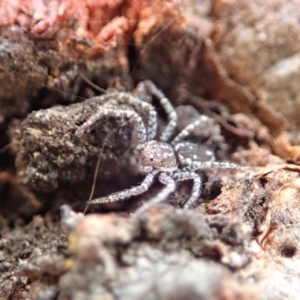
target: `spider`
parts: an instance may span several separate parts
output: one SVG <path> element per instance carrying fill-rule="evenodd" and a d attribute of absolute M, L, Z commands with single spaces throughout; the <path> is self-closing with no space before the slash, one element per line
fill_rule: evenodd
<path fill-rule="evenodd" d="M 198 119 L 187 126 L 173 138 L 177 125 L 178 117 L 176 112 L 170 101 L 166 98 L 162 91 L 155 86 L 151 81 L 144 81 L 139 83 L 135 91 L 140 96 L 124 92 L 110 93 L 100 96 L 102 101 L 111 99 L 115 99 L 119 105 L 128 104 L 133 107 L 133 110 L 112 107 L 104 108 L 98 111 L 79 127 L 75 134 L 82 140 L 90 133 L 93 127 L 105 117 L 109 117 L 119 119 L 133 123 L 133 127 L 137 136 L 137 145 L 134 152 L 140 163 L 140 171 L 146 175 L 143 181 L 137 186 L 99 198 L 90 201 L 89 204 L 100 204 L 110 202 L 121 201 L 128 198 L 142 194 L 150 188 L 156 177 L 165 186 L 157 195 L 142 206 L 143 210 L 151 206 L 159 203 L 167 199 L 169 195 L 175 191 L 176 187 L 176 182 L 181 181 L 192 180 L 193 184 L 190 196 L 184 204 L 183 208 L 192 208 L 200 196 L 201 190 L 201 179 L 197 172 L 198 169 L 215 167 L 222 168 L 231 168 L 236 169 L 240 167 L 234 163 L 226 162 L 207 161 L 205 162 L 198 161 L 197 157 L 187 158 L 182 154 L 182 150 L 193 149 L 194 144 L 183 140 L 187 139 L 201 123 L 202 126 L 212 121 L 207 116 L 201 115 Z M 158 138 L 156 138 L 158 125 L 157 113 L 154 107 L 149 101 L 149 94 L 157 98 L 160 104 L 167 114 L 168 123 Z M 147 121 L 144 121 L 141 115 L 148 114 Z"/>

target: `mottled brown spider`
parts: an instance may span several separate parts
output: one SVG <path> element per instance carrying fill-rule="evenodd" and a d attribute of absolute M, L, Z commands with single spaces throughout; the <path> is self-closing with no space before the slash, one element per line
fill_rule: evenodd
<path fill-rule="evenodd" d="M 119 104 L 125 103 L 130 105 L 134 108 L 140 107 L 138 111 L 142 111 L 148 115 L 147 122 L 144 122 L 142 117 L 134 110 L 130 110 L 119 108 L 103 108 L 97 112 L 84 123 L 80 127 L 75 134 L 81 139 L 88 135 L 92 128 L 105 117 L 120 118 L 124 119 L 124 121 L 133 122 L 137 136 L 138 144 L 135 150 L 135 154 L 140 162 L 140 171 L 147 175 L 140 185 L 103 197 L 92 200 L 89 204 L 98 204 L 110 202 L 121 201 L 130 197 L 142 194 L 148 190 L 156 178 L 165 186 L 157 195 L 142 206 L 143 209 L 163 201 L 175 190 L 177 181 L 193 180 L 193 184 L 191 194 L 183 206 L 185 208 L 191 208 L 199 198 L 201 190 L 201 179 L 196 171 L 203 168 L 239 168 L 239 166 L 228 162 L 220 162 L 210 161 L 202 162 L 196 159 L 198 157 L 186 158 L 181 154 L 183 149 L 193 149 L 194 144 L 183 141 L 192 134 L 197 126 L 209 125 L 211 119 L 206 116 L 202 115 L 195 121 L 187 126 L 177 135 L 171 139 L 174 134 L 177 124 L 177 114 L 174 108 L 170 102 L 158 88 L 150 81 L 144 81 L 139 84 L 136 89 L 139 95 L 143 95 L 150 94 L 158 99 L 160 104 L 167 114 L 168 122 L 160 136 L 156 139 L 158 123 L 157 113 L 153 105 L 141 98 L 125 92 L 111 93 L 101 96 L 102 100 L 115 98 Z"/>

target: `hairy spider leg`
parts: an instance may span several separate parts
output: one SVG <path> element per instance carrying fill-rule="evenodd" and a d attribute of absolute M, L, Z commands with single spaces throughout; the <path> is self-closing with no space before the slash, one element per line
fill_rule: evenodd
<path fill-rule="evenodd" d="M 130 119 L 134 122 L 138 140 L 139 145 L 140 144 L 144 144 L 147 140 L 147 136 L 145 127 L 142 119 L 135 111 L 125 110 L 120 110 L 109 108 L 102 108 L 92 116 L 82 125 L 79 128 L 76 132 L 75 135 L 82 139 L 88 132 L 93 126 L 96 123 L 106 116 L 110 117 L 121 118 L 126 118 Z"/>
<path fill-rule="evenodd" d="M 105 197 L 101 197 L 90 201 L 89 204 L 100 204 L 112 202 L 121 201 L 128 198 L 142 194 L 148 190 L 153 183 L 156 175 L 159 172 L 155 171 L 151 171 L 153 172 L 148 173 L 140 185 L 131 188 L 118 192 L 117 192 Z"/>
<path fill-rule="evenodd" d="M 202 127 L 210 124 L 211 122 L 210 118 L 204 115 L 202 115 L 196 120 L 188 125 L 181 131 L 179 133 L 171 142 L 171 144 L 174 148 L 178 156 L 181 165 L 190 165 L 192 162 L 192 158 L 188 157 L 183 157 L 185 156 L 180 155 L 180 149 L 182 148 L 186 148 L 192 150 L 195 145 L 193 143 L 189 142 L 185 142 L 184 139 L 188 138 L 190 135 L 194 133 L 196 128 L 200 125 L 202 126 Z"/>
<path fill-rule="evenodd" d="M 201 179 L 199 175 L 197 173 L 193 172 L 178 172 L 173 176 L 176 181 L 180 181 L 193 180 L 193 185 L 190 197 L 188 199 L 185 203 L 183 207 L 188 209 L 189 208 L 193 207 L 195 203 L 198 199 L 200 195 L 201 189 Z"/>
<path fill-rule="evenodd" d="M 147 134 L 147 138 L 148 140 L 153 139 L 155 138 L 157 131 L 157 113 L 154 107 L 150 104 L 144 101 L 140 100 L 140 99 L 129 94 L 124 92 L 113 92 L 111 93 L 94 97 L 87 100 L 86 101 L 103 103 L 111 99 L 115 99 L 116 100 L 118 104 L 128 104 L 138 111 L 146 111 L 148 114 L 148 118 L 146 124 Z"/>
<path fill-rule="evenodd" d="M 165 96 L 162 91 L 155 86 L 151 81 L 144 81 L 140 83 L 139 83 L 137 87 L 137 89 L 147 89 L 151 94 L 157 98 L 167 114 L 168 118 L 168 123 L 164 130 L 161 134 L 159 138 L 159 140 L 164 142 L 168 141 L 171 136 L 174 132 L 175 129 L 177 125 L 178 119 L 177 113 L 170 101 Z"/>
<path fill-rule="evenodd" d="M 193 122 L 185 127 L 171 142 L 171 145 L 174 146 L 183 141 L 183 140 L 191 135 L 199 125 L 205 126 L 206 122 L 207 124 L 211 123 L 211 121 L 207 116 L 203 115 L 201 115 L 198 119 Z"/>
<path fill-rule="evenodd" d="M 225 162 L 209 161 L 202 162 L 198 161 L 194 161 L 189 165 L 184 167 L 183 170 L 183 171 L 194 172 L 200 169 L 216 168 L 217 169 L 228 169 L 246 171 L 244 170 L 249 170 L 249 168 L 233 163 L 229 162 Z"/>
<path fill-rule="evenodd" d="M 136 210 L 135 215 L 143 212 L 147 210 L 153 206 L 162 202 L 172 193 L 175 191 L 176 185 L 174 179 L 170 176 L 165 173 L 161 173 L 158 178 L 161 183 L 165 185 L 165 186 L 156 196 L 149 200 Z"/>
<path fill-rule="evenodd" d="M 130 104 L 135 110 L 140 111 L 147 111 L 148 113 L 148 119 L 146 125 L 147 136 L 147 140 L 151 140 L 155 138 L 157 131 L 158 124 L 157 121 L 157 113 L 155 109 L 152 105 L 133 96 L 127 93 L 123 92 L 121 92 L 117 98 L 118 102 Z"/>
<path fill-rule="evenodd" d="M 198 161 L 194 161 L 190 158 L 186 158 L 179 154 L 178 153 L 178 157 L 182 165 L 188 165 L 183 168 L 183 171 L 193 172 L 201 169 L 214 168 L 225 169 L 242 170 L 246 169 L 244 167 L 234 163 L 228 162 L 207 161 L 203 162 Z M 189 137 L 200 124 L 203 126 L 204 122 L 209 124 L 210 120 L 207 116 L 201 115 L 197 120 L 187 126 L 172 140 L 171 145 L 173 145 L 176 152 L 182 147 L 193 147 L 193 144 L 189 142 L 182 142 L 185 138 Z"/>

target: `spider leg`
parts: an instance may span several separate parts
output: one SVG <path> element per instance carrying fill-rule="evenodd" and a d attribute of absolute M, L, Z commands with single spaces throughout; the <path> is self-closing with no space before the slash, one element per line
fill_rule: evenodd
<path fill-rule="evenodd" d="M 201 179 L 199 175 L 197 173 L 193 172 L 178 172 L 173 176 L 176 181 L 182 181 L 189 180 L 193 180 L 193 185 L 190 197 L 188 199 L 184 205 L 183 207 L 186 208 L 190 208 L 194 206 L 194 204 L 198 199 L 200 195 L 201 189 Z"/>
<path fill-rule="evenodd" d="M 118 104 L 128 104 L 134 108 L 134 110 L 139 111 L 146 111 L 148 114 L 148 118 L 146 124 L 148 139 L 149 140 L 151 140 L 155 138 L 157 131 L 157 113 L 155 109 L 151 104 L 141 100 L 138 98 L 128 93 L 122 92 L 113 92 L 111 93 L 105 94 L 103 95 L 90 98 L 86 101 L 93 102 L 104 103 L 111 99 L 115 99 L 116 100 Z"/>
<path fill-rule="evenodd" d="M 241 166 L 237 164 L 229 162 L 225 162 L 209 161 L 202 162 L 198 161 L 193 161 L 187 166 L 183 168 L 183 172 L 184 171 L 194 172 L 200 169 L 207 169 L 211 168 L 222 169 L 228 169 L 245 171 L 250 169 L 247 167 Z"/>
<path fill-rule="evenodd" d="M 120 110 L 109 108 L 103 108 L 97 112 L 92 116 L 82 125 L 79 128 L 75 133 L 75 135 L 82 139 L 83 139 L 85 135 L 89 132 L 95 123 L 100 122 L 102 118 L 106 116 L 110 117 L 121 118 L 126 118 L 130 119 L 135 123 L 135 127 L 137 135 L 139 145 L 144 144 L 147 140 L 147 136 L 146 129 L 143 122 L 142 118 L 134 111 L 128 110 Z"/>
<path fill-rule="evenodd" d="M 162 202 L 163 201 L 173 192 L 175 191 L 176 185 L 174 179 L 170 176 L 165 173 L 161 173 L 159 177 L 159 181 L 166 186 L 154 197 L 147 202 L 143 204 L 140 208 L 136 210 L 135 214 L 138 214 L 147 210 L 151 207 Z"/>
<path fill-rule="evenodd" d="M 157 171 L 152 171 L 152 172 L 148 174 L 139 186 L 134 187 L 115 193 L 112 194 L 108 196 L 95 199 L 94 199 L 88 203 L 91 204 L 99 204 L 111 202 L 121 201 L 127 198 L 134 196 L 139 195 L 147 191 L 154 181 L 154 179 L 157 173 Z"/>
<path fill-rule="evenodd" d="M 173 106 L 169 100 L 170 99 L 166 98 L 162 91 L 156 87 L 154 83 L 150 81 L 144 81 L 140 83 L 138 83 L 137 90 L 141 89 L 139 90 L 147 89 L 153 96 L 157 97 L 161 105 L 167 114 L 168 116 L 168 123 L 166 127 L 163 132 L 162 132 L 160 137 L 159 140 L 165 142 L 170 138 L 174 131 L 177 125 L 178 117 L 176 112 Z"/>
<path fill-rule="evenodd" d="M 124 92 L 121 92 L 115 97 L 118 101 L 118 103 L 123 104 L 129 104 L 137 111 L 147 111 L 148 113 L 148 119 L 146 125 L 147 130 L 148 140 L 151 140 L 155 138 L 157 131 L 157 113 L 155 109 L 151 104 L 141 100 L 140 99 L 129 94 Z"/>
<path fill-rule="evenodd" d="M 226 169 L 241 170 L 245 170 L 245 167 L 239 165 L 234 163 L 228 162 L 218 162 L 213 160 L 209 161 L 202 162 L 193 157 L 188 157 L 181 155 L 180 150 L 184 148 L 192 152 L 194 145 L 193 143 L 182 141 L 191 135 L 200 124 L 204 128 L 209 127 L 211 123 L 211 119 L 205 115 L 201 115 L 197 120 L 187 126 L 172 140 L 171 144 L 174 148 L 178 156 L 181 165 L 187 165 L 183 169 L 183 171 L 187 171 L 192 172 L 202 169 L 213 168 Z M 214 158 L 212 154 L 212 159 Z"/>
<path fill-rule="evenodd" d="M 188 125 L 172 140 L 171 145 L 175 146 L 176 145 L 181 142 L 186 138 L 190 136 L 195 130 L 196 127 L 200 125 L 203 127 L 207 122 L 207 125 L 210 125 L 211 121 L 211 119 L 204 115 L 201 115 L 197 120 Z"/>

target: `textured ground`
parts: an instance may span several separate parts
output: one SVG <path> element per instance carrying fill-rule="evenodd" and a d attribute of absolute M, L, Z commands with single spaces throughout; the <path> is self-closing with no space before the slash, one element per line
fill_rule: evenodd
<path fill-rule="evenodd" d="M 0 299 L 149 299 L 297 299 L 299 292 L 300 207 L 299 154 L 298 86 L 299 26 L 299 3 L 281 0 L 255 1 L 233 1 L 185 0 L 180 4 L 176 1 L 111 1 L 111 5 L 96 1 L 82 1 L 79 8 L 74 0 L 52 1 L 46 7 L 43 1 L 0 1 L 0 148 L 0 221 Z M 196 155 L 199 160 L 210 160 L 213 154 L 218 161 L 232 161 L 246 167 L 237 171 L 212 169 L 198 171 L 203 183 L 201 198 L 193 211 L 181 208 L 191 189 L 191 183 L 178 184 L 176 191 L 165 203 L 138 215 L 134 214 L 135 209 L 160 191 L 162 187 L 158 182 L 145 194 L 120 203 L 90 206 L 86 215 L 82 214 L 91 192 L 99 154 L 101 158 L 93 197 L 103 196 L 137 184 L 144 178 L 137 170 L 132 150 L 135 144 L 132 123 L 105 117 L 81 143 L 73 134 L 96 110 L 108 107 L 136 111 L 145 121 L 148 117 L 136 107 L 118 103 L 113 99 L 103 103 L 87 99 L 100 93 L 87 82 L 86 78 L 108 91 L 133 93 L 137 82 L 151 79 L 166 95 L 175 107 L 179 118 L 176 133 L 202 115 L 209 116 L 209 126 L 200 127 L 191 138 L 195 146 L 187 155 Z M 158 114 L 159 133 L 163 130 L 167 117 L 154 98 L 153 105 Z"/>

